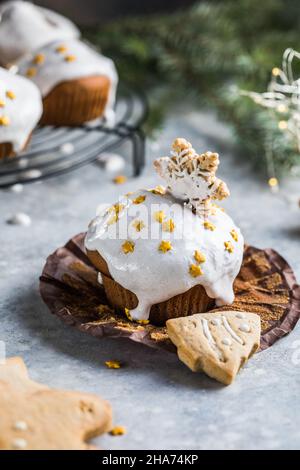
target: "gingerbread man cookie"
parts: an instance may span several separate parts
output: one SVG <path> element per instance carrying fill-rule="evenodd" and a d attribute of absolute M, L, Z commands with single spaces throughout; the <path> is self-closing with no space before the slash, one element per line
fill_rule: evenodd
<path fill-rule="evenodd" d="M 111 407 L 108 403 L 95 395 L 83 393 L 51 389 L 44 385 L 34 382 L 29 378 L 26 366 L 21 358 L 15 357 L 7 360 L 5 364 L 0 366 L 0 401 L 1 417 L 0 440 L 0 450 L 86 450 L 94 448 L 85 442 L 88 439 L 109 431 L 111 427 Z"/>
<path fill-rule="evenodd" d="M 166 324 L 168 333 L 171 340 L 177 347 L 178 357 L 193 371 L 202 371 L 211 377 L 227 385 L 233 382 L 240 369 L 253 354 L 258 350 L 260 343 L 260 334 L 261 328 L 259 316 L 253 313 L 245 312 L 229 311 L 219 312 L 200 313 L 190 316 L 168 320 Z"/>

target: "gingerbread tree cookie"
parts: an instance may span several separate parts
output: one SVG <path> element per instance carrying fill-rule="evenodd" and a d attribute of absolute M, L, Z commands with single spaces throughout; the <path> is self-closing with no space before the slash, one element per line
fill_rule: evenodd
<path fill-rule="evenodd" d="M 111 426 L 111 408 L 108 403 L 95 395 L 51 389 L 44 385 L 36 383 L 29 378 L 26 366 L 21 358 L 15 357 L 7 360 L 5 364 L 0 366 L 0 405 L 1 413 L 0 450 L 87 450 L 93 448 L 84 441 L 110 430 Z"/>
<path fill-rule="evenodd" d="M 229 196 L 229 191 L 225 182 L 216 177 L 216 172 L 219 165 L 219 155 L 216 153 L 208 152 L 201 154 L 197 154 L 190 143 L 186 139 L 178 138 L 174 140 L 170 157 L 163 157 L 154 161 L 154 165 L 158 173 L 167 183 L 168 189 L 175 197 L 188 203 L 198 212 L 203 212 L 203 210 L 209 208 L 212 199 L 221 200 Z"/>
<path fill-rule="evenodd" d="M 219 312 L 201 313 L 190 316 L 173 319 L 167 321 L 167 328 L 168 334 L 173 343 L 177 346 L 177 352 L 180 359 L 193 371 L 202 371 L 211 377 L 227 385 L 233 382 L 240 369 L 249 358 L 258 350 L 260 342 L 260 334 L 261 328 L 259 315 L 247 312 L 227 311 L 217 311 Z"/>

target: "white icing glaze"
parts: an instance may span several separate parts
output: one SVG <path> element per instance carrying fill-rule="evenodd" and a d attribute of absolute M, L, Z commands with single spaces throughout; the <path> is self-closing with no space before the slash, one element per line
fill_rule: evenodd
<path fill-rule="evenodd" d="M 211 323 L 215 326 L 220 326 L 221 322 L 219 318 L 215 318 L 211 320 Z"/>
<path fill-rule="evenodd" d="M 40 93 L 37 87 L 28 80 L 23 77 L 17 76 L 0 67 L 0 100 L 2 104 L 0 108 L 0 117 L 8 118 L 10 124 L 6 125 L 0 125 L 0 143 L 8 142 L 11 143 L 15 152 L 20 152 L 23 148 L 30 134 L 37 124 L 42 114 L 42 102 Z M 13 92 L 14 98 L 12 99 L 6 96 L 6 92 Z"/>
<path fill-rule="evenodd" d="M 222 321 L 224 326 L 227 331 L 235 341 L 239 342 L 240 344 L 244 344 L 244 342 L 235 332 L 231 327 L 228 322 L 228 321 L 225 316 L 222 316 Z"/>
<path fill-rule="evenodd" d="M 16 60 L 26 53 L 29 53 L 42 46 L 50 42 L 58 39 L 62 40 L 79 37 L 80 33 L 76 26 L 69 20 L 61 15 L 50 10 L 36 6 L 26 1 L 9 1 L 0 5 L 0 60 L 2 64 L 7 64 Z"/>
<path fill-rule="evenodd" d="M 249 333 L 251 329 L 249 324 L 247 323 L 243 323 L 239 326 L 239 330 L 246 333 Z"/>
<path fill-rule="evenodd" d="M 151 305 L 162 302 L 187 291 L 195 285 L 203 285 L 209 297 L 216 299 L 217 306 L 233 303 L 234 297 L 232 285 L 240 269 L 243 255 L 243 238 L 239 230 L 228 215 L 218 208 L 207 219 L 195 214 L 187 206 L 183 212 L 183 206 L 170 194 L 163 195 L 141 190 L 118 201 L 124 207 L 119 211 L 117 223 L 109 224 L 113 213 L 108 210 L 104 211 L 93 220 L 89 227 L 85 242 L 87 249 L 98 251 L 107 263 L 109 271 L 113 279 L 125 288 L 136 294 L 139 302 L 137 307 L 129 313 L 134 320 L 148 320 Z M 175 227 L 173 232 L 162 231 L 162 224 L 156 221 L 153 215 L 158 210 L 164 210 L 166 220 L 173 219 Z M 205 255 L 206 261 L 199 264 L 203 274 L 193 278 L 189 271 L 191 264 L 198 264 L 193 257 L 196 249 Z M 126 254 L 122 250 L 122 245 L 126 239 L 135 242 L 134 251 Z M 162 240 L 171 241 L 172 249 L 165 253 L 158 249 Z M 224 243 L 229 240 L 233 243 L 233 252 L 229 253 L 224 247 Z M 145 196 L 145 201 L 139 205 L 132 202 L 139 196 Z M 143 224 L 141 231 L 137 232 L 133 224 L 137 220 Z M 204 227 L 204 221 L 214 224 L 215 230 L 211 231 Z M 238 235 L 238 241 L 232 239 L 230 233 L 234 229 Z"/>
<path fill-rule="evenodd" d="M 27 74 L 28 69 L 35 68 L 36 74 L 30 78 L 39 88 L 43 97 L 47 96 L 52 89 L 61 82 L 93 76 L 105 76 L 109 78 L 110 82 L 110 87 L 108 100 L 105 112 L 111 111 L 114 105 L 118 78 L 115 66 L 112 60 L 100 54 L 83 42 L 75 39 L 60 41 L 55 41 L 35 51 L 34 55 L 27 56 L 21 59 L 17 64 L 19 73 L 23 76 Z M 35 65 L 33 62 L 34 57 L 39 54 L 44 56 L 44 63 Z M 66 52 L 57 52 L 57 48 L 63 46 L 66 48 Z M 67 61 L 65 57 L 74 57 L 73 61 Z"/>

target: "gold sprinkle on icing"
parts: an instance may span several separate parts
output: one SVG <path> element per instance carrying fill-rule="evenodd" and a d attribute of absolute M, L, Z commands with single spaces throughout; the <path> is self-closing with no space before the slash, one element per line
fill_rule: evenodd
<path fill-rule="evenodd" d="M 117 369 L 121 368 L 121 363 L 118 361 L 113 360 L 109 361 L 105 361 L 105 366 L 106 364 L 107 368 L 113 369 Z"/>
<path fill-rule="evenodd" d="M 159 250 L 163 252 L 164 253 L 165 253 L 171 250 L 172 249 L 172 245 L 170 241 L 162 240 L 159 246 Z"/>
<path fill-rule="evenodd" d="M 35 76 L 37 72 L 36 68 L 32 67 L 31 67 L 29 68 L 28 68 L 26 72 L 26 76 L 30 78 L 30 77 L 34 77 Z"/>
<path fill-rule="evenodd" d="M 114 214 L 108 219 L 107 224 L 108 225 L 112 225 L 118 221 L 118 215 L 116 214 Z"/>
<path fill-rule="evenodd" d="M 163 222 L 162 225 L 162 230 L 168 232 L 173 232 L 175 228 L 175 224 L 173 220 L 174 219 L 170 219 L 168 220 Z"/>
<path fill-rule="evenodd" d="M 225 241 L 224 244 L 225 250 L 229 252 L 230 253 L 232 253 L 234 250 L 234 248 L 231 242 L 232 241 Z"/>
<path fill-rule="evenodd" d="M 144 222 L 141 220 L 135 220 L 133 223 L 133 225 L 137 232 L 141 232 L 141 231 L 145 226 Z"/>
<path fill-rule="evenodd" d="M 64 57 L 64 60 L 67 62 L 74 62 L 76 60 L 76 56 L 74 55 L 68 55 Z"/>
<path fill-rule="evenodd" d="M 0 126 L 8 126 L 10 124 L 10 120 L 8 116 L 0 116 Z"/>
<path fill-rule="evenodd" d="M 205 221 L 203 224 L 205 229 L 212 231 L 214 231 L 216 228 L 214 224 L 208 221 Z"/>
<path fill-rule="evenodd" d="M 6 97 L 12 100 L 14 100 L 16 97 L 15 93 L 11 90 L 7 90 L 6 93 Z"/>
<path fill-rule="evenodd" d="M 130 313 L 130 310 L 129 309 L 125 307 L 125 314 L 129 321 L 133 321 L 133 319 Z"/>
<path fill-rule="evenodd" d="M 163 221 L 166 217 L 165 213 L 163 212 L 165 211 L 156 211 L 154 214 L 154 218 L 157 222 L 162 223 Z"/>
<path fill-rule="evenodd" d="M 56 47 L 55 51 L 58 53 L 63 53 L 67 52 L 68 48 L 64 45 L 58 45 L 60 46 Z"/>
<path fill-rule="evenodd" d="M 42 65 L 45 61 L 45 55 L 40 53 L 41 54 L 37 54 L 33 59 L 33 63 L 37 65 Z"/>
<path fill-rule="evenodd" d="M 132 201 L 134 205 L 135 204 L 140 204 L 144 202 L 146 198 L 146 196 L 145 195 L 141 195 L 139 196 Z"/>
<path fill-rule="evenodd" d="M 238 242 L 238 234 L 236 230 L 234 229 L 233 228 L 230 232 L 231 235 L 234 241 Z"/>
<path fill-rule="evenodd" d="M 126 434 L 126 428 L 123 426 L 115 426 L 115 427 L 111 429 L 110 434 L 113 436 L 118 436 Z"/>
<path fill-rule="evenodd" d="M 206 257 L 205 256 L 201 251 L 197 250 L 195 250 L 194 254 L 194 258 L 197 263 L 204 263 L 206 261 Z"/>
<path fill-rule="evenodd" d="M 152 193 L 158 195 L 164 195 L 166 193 L 166 189 L 163 186 L 159 185 L 154 188 L 149 190 Z"/>
<path fill-rule="evenodd" d="M 124 175 L 119 175 L 117 176 L 113 179 L 113 182 L 116 184 L 123 184 L 127 181 L 127 177 Z"/>
<path fill-rule="evenodd" d="M 113 209 L 117 215 L 118 214 L 124 209 L 124 206 L 125 208 L 124 204 L 118 203 L 113 206 Z"/>
<path fill-rule="evenodd" d="M 128 240 L 126 241 L 122 244 L 122 250 L 124 254 L 128 254 L 133 252 L 134 250 L 135 244 L 131 241 Z"/>
<path fill-rule="evenodd" d="M 6 107 L 5 106 L 5 102 L 2 100 L 0 100 L 0 108 Z"/>
<path fill-rule="evenodd" d="M 197 277 L 203 274 L 203 273 L 199 265 L 191 264 L 189 268 L 189 272 L 192 277 Z"/>

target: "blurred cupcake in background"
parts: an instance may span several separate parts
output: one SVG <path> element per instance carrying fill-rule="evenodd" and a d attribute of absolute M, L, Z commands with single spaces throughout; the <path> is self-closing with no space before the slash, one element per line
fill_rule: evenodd
<path fill-rule="evenodd" d="M 73 38 L 79 38 L 80 32 L 76 26 L 68 19 L 57 13 L 41 7 L 36 6 L 28 2 L 18 0 L 5 2 L 0 5 L 0 64 L 4 66 L 10 65 L 25 54 L 30 53 L 36 49 L 50 42 L 58 39 L 63 40 Z"/>
<path fill-rule="evenodd" d="M 113 109 L 118 79 L 116 69 L 112 60 L 100 54 L 83 42 L 75 39 L 71 39 L 63 41 L 55 41 L 37 50 L 34 54 L 28 55 L 17 62 L 18 73 L 28 78 L 37 85 L 42 94 L 44 107 L 41 124 L 63 126 L 76 126 L 95 119 L 101 116 L 107 116 Z"/>
<path fill-rule="evenodd" d="M 0 67 L 0 159 L 13 156 L 19 153 L 25 149 L 30 139 L 31 134 L 38 122 L 42 114 L 42 100 L 40 92 L 37 86 L 29 80 L 23 77 L 14 74 Z"/>

